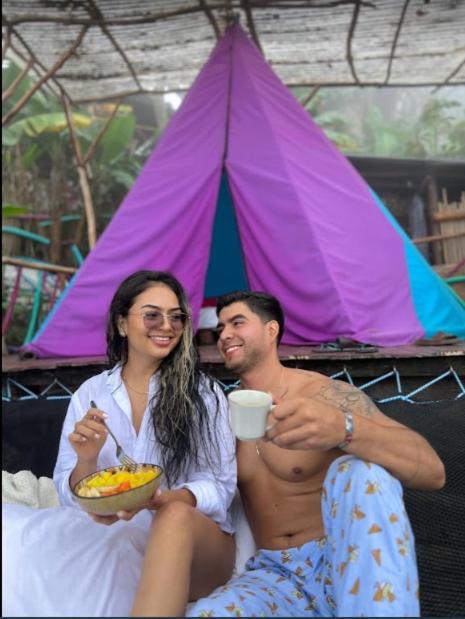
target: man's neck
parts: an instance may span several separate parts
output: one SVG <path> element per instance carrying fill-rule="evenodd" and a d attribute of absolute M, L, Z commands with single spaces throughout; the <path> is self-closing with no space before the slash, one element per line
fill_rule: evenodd
<path fill-rule="evenodd" d="M 284 368 L 281 364 L 278 357 L 274 357 L 262 362 L 258 365 L 243 374 L 239 375 L 242 388 L 247 389 L 252 389 L 272 392 L 279 388 L 282 381 Z"/>

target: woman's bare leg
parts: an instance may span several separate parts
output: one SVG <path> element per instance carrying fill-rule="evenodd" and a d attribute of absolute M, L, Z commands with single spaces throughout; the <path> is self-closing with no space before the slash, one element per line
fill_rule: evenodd
<path fill-rule="evenodd" d="M 223 532 L 218 525 L 194 508 L 182 502 L 171 502 L 162 507 L 157 513 L 152 526 L 143 563 L 141 578 L 131 613 L 134 616 L 150 616 L 154 617 L 183 616 L 188 601 L 208 595 L 213 589 L 225 583 L 231 576 L 235 558 L 235 547 L 233 537 Z"/>

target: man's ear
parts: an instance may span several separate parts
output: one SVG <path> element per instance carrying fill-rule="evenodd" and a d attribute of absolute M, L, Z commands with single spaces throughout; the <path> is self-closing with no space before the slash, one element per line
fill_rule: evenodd
<path fill-rule="evenodd" d="M 276 320 L 272 320 L 267 323 L 268 331 L 270 335 L 276 342 L 279 335 L 279 324 Z"/>

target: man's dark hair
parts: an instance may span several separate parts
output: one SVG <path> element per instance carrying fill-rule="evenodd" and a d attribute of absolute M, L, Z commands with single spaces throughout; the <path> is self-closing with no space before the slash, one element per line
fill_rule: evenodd
<path fill-rule="evenodd" d="M 277 321 L 279 326 L 279 331 L 277 339 L 277 343 L 279 346 L 284 330 L 284 316 L 282 308 L 278 300 L 273 296 L 262 292 L 236 291 L 220 296 L 217 301 L 216 310 L 218 317 L 223 308 L 237 302 L 242 302 L 246 304 L 249 309 L 260 317 L 263 322 L 267 322 L 271 320 Z"/>

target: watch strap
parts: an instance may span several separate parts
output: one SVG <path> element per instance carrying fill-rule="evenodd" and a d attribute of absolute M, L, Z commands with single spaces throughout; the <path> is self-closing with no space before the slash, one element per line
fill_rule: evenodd
<path fill-rule="evenodd" d="M 344 449 L 349 445 L 353 438 L 353 420 L 352 413 L 348 411 L 343 410 L 342 413 L 344 415 L 345 425 L 345 437 L 343 441 L 337 446 L 340 449 Z"/>

